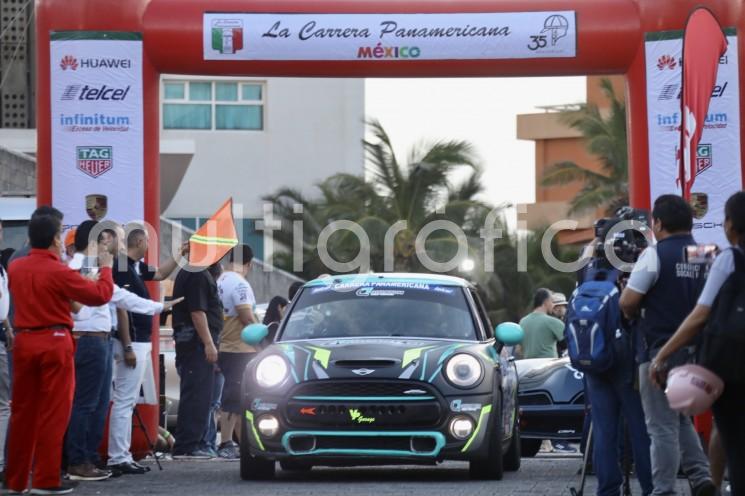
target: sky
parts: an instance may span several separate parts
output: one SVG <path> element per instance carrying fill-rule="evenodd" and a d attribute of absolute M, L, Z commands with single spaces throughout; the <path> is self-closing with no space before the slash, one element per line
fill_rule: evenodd
<path fill-rule="evenodd" d="M 367 79 L 365 86 L 366 116 L 380 120 L 392 140 L 400 160 L 407 157 L 410 146 L 421 140 L 454 139 L 469 140 L 474 146 L 482 159 L 486 192 L 482 198 L 493 204 L 510 203 L 533 203 L 535 194 L 534 163 L 534 145 L 532 141 L 518 140 L 516 136 L 516 115 L 522 113 L 542 112 L 537 106 L 585 102 L 585 77 L 553 77 L 548 78 L 523 78 Z"/>

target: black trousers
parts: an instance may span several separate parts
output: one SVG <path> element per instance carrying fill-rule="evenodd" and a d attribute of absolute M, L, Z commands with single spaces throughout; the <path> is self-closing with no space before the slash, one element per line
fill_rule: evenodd
<path fill-rule="evenodd" d="M 725 449 L 732 492 L 732 496 L 745 496 L 745 383 L 726 383 L 723 393 L 713 406 L 716 425 L 721 437 Z"/>
<path fill-rule="evenodd" d="M 176 365 L 180 380 L 180 397 L 178 411 L 177 427 L 174 434 L 176 440 L 173 450 L 173 455 L 185 455 L 200 449 L 204 449 L 203 438 L 208 427 L 214 379 L 214 365 L 207 362 L 203 344 L 196 339 L 186 343 L 176 343 Z"/>

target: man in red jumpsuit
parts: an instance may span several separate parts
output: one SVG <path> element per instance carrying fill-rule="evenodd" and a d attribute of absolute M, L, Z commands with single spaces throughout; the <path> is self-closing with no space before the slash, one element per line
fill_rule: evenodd
<path fill-rule="evenodd" d="M 13 352 L 13 374 L 12 411 L 8 441 L 8 461 L 6 467 L 6 487 L 12 493 L 27 490 L 29 475 L 33 467 L 31 494 L 64 494 L 73 491 L 70 487 L 63 486 L 60 480 L 60 471 L 63 440 L 70 416 L 74 389 L 74 347 L 72 335 L 71 301 L 91 306 L 103 305 L 111 299 L 113 288 L 111 268 L 113 261 L 111 255 L 103 251 L 99 255 L 100 275 L 98 281 L 90 281 L 60 262 L 60 254 L 63 250 L 60 219 L 49 214 L 31 218 L 28 230 L 31 249 L 30 254 L 11 263 L 9 270 L 10 291 L 15 305 L 15 326 L 17 335 Z"/>

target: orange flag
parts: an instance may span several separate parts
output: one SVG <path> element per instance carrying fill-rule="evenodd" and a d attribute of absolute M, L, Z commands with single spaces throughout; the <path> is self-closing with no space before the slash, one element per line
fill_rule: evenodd
<path fill-rule="evenodd" d="M 238 244 L 237 234 L 232 213 L 232 198 L 229 198 L 207 222 L 200 227 L 190 239 L 190 253 L 189 257 L 190 265 L 200 267 L 207 267 L 219 261 L 227 254 L 230 249 Z"/>

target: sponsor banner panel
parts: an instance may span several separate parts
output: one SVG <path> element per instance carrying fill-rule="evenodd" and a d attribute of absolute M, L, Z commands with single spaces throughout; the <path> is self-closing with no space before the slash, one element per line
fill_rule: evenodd
<path fill-rule="evenodd" d="M 691 194 L 691 202 L 694 209 L 694 236 L 699 243 L 715 243 L 726 247 L 727 242 L 723 232 L 724 204 L 729 196 L 742 188 L 742 176 L 740 162 L 740 146 L 739 86 L 737 46 L 737 35 L 728 31 L 727 39 L 729 48 L 719 63 L 716 85 L 713 89 L 708 112 L 703 120 L 704 130 L 692 165 L 696 174 Z M 683 31 L 673 32 L 648 33 L 645 45 L 648 121 L 650 184 L 651 201 L 664 193 L 682 194 L 678 171 L 678 154 L 681 136 L 681 95 L 682 73 L 681 66 Z"/>
<path fill-rule="evenodd" d="M 65 225 L 76 225 L 87 219 L 109 219 L 121 222 L 144 218 L 143 122 L 142 101 L 142 43 L 140 35 L 135 33 L 81 32 L 52 33 L 51 51 L 52 201 L 65 215 Z"/>
<path fill-rule="evenodd" d="M 295 14 L 273 13 L 204 13 L 203 24 L 203 47 L 205 60 L 399 60 L 508 59 L 518 58 L 575 57 L 577 27 L 575 11 L 552 11 L 547 12 L 498 13 L 398 14 Z"/>

